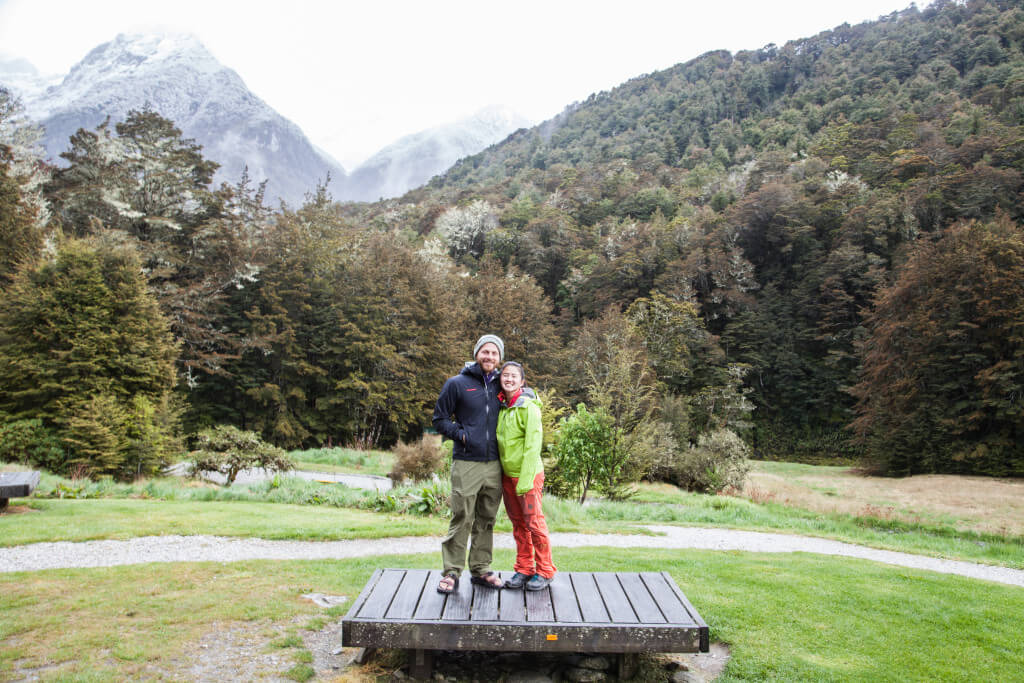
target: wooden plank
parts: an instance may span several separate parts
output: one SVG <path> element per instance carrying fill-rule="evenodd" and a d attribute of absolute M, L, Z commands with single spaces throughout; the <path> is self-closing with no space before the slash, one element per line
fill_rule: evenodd
<path fill-rule="evenodd" d="M 611 621 L 609 615 L 595 581 L 593 574 L 589 573 L 572 573 L 571 579 L 581 612 L 583 622 L 592 623 L 606 623 Z"/>
<path fill-rule="evenodd" d="M 529 622 L 554 622 L 554 612 L 551 598 L 550 587 L 546 587 L 538 591 L 527 591 L 525 596 L 527 620 Z"/>
<path fill-rule="evenodd" d="M 665 623 L 666 620 L 638 573 L 620 573 L 618 578 L 629 602 L 637 616 L 639 622 L 644 624 Z"/>
<path fill-rule="evenodd" d="M 503 622 L 515 622 L 513 623 L 525 622 L 526 618 L 525 595 L 525 589 L 504 589 L 500 591 L 499 600 L 499 620 Z M 506 572 L 502 573 L 502 577 L 505 581 L 510 578 L 514 572 Z"/>
<path fill-rule="evenodd" d="M 420 620 L 437 620 L 441 618 L 446 600 L 446 596 L 437 592 L 436 588 L 442 576 L 441 570 L 429 571 L 418 605 L 413 615 L 413 619 Z"/>
<path fill-rule="evenodd" d="M 371 576 L 359 595 L 353 603 L 346 615 L 344 619 L 350 619 L 355 617 L 360 610 L 382 574 L 383 570 L 377 568 Z"/>
<path fill-rule="evenodd" d="M 393 600 L 385 615 L 386 619 L 407 619 L 412 617 L 415 611 L 421 595 L 423 593 L 426 580 L 429 574 L 429 570 L 406 570 L 400 585 L 395 593 Z"/>
<path fill-rule="evenodd" d="M 382 573 L 372 591 L 367 598 L 362 608 L 357 615 L 362 618 L 382 618 L 393 600 L 395 593 L 405 574 L 405 570 L 387 569 Z"/>
<path fill-rule="evenodd" d="M 628 600 L 616 574 L 612 573 L 595 573 L 594 578 L 609 614 L 612 623 L 638 623 L 637 616 Z"/>
<path fill-rule="evenodd" d="M 456 591 L 448 595 L 442 615 L 442 622 L 453 621 L 468 620 L 472 601 L 473 586 L 470 580 L 470 576 L 468 572 L 463 572 Z"/>
<path fill-rule="evenodd" d="M 707 625 L 694 607 L 682 592 L 668 573 L 663 571 L 662 574 L 675 594 L 691 616 L 694 622 L 700 630 L 700 652 L 710 652 L 709 641 L 709 630 Z"/>
<path fill-rule="evenodd" d="M 555 576 L 549 587 L 553 606 L 555 620 L 564 623 L 580 623 L 583 619 L 570 576 L 559 571 Z"/>
<path fill-rule="evenodd" d="M 661 573 L 651 572 L 646 572 L 639 575 L 654 598 L 660 609 L 669 623 L 685 625 L 695 625 L 691 616 L 669 584 L 671 579 L 666 580 L 666 576 Z"/>
<path fill-rule="evenodd" d="M 473 599 L 472 607 L 470 617 L 472 621 L 496 621 L 498 618 L 499 596 L 502 590 L 480 586 L 474 586 Z"/>

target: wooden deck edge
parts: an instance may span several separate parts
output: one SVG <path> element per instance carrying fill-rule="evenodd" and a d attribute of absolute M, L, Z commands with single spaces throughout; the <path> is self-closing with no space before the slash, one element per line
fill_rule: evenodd
<path fill-rule="evenodd" d="M 698 628 L 700 633 L 700 652 L 705 653 L 710 652 L 710 639 L 709 628 L 696 609 L 667 572 L 663 571 L 662 573 L 665 577 L 669 586 L 677 596 L 687 611 Z"/>
<path fill-rule="evenodd" d="M 702 652 L 701 646 L 706 634 L 706 626 L 650 625 L 575 624 L 534 622 L 511 624 L 507 622 L 385 622 L 372 620 L 344 619 L 342 623 L 342 645 L 348 647 L 371 646 L 407 649 L 507 651 L 522 652 L 584 652 L 607 653 L 642 652 Z"/>

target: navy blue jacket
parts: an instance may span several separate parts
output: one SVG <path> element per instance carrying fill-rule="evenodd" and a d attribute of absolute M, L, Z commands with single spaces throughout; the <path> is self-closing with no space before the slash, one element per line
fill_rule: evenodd
<path fill-rule="evenodd" d="M 497 374 L 490 382 L 485 382 L 483 370 L 478 363 L 470 363 L 457 375 L 448 379 L 444 384 L 434 410 L 432 422 L 437 431 L 454 442 L 452 458 L 474 461 L 498 460 L 499 456 L 496 437 L 497 424 L 500 405 L 497 395 L 500 390 Z"/>

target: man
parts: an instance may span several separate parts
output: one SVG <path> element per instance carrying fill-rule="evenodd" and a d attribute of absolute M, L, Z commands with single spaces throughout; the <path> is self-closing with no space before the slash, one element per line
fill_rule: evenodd
<path fill-rule="evenodd" d="M 494 521 L 502 498 L 501 468 L 496 438 L 497 421 L 500 408 L 498 373 L 504 350 L 504 343 L 498 336 L 488 334 L 480 337 L 474 348 L 474 363 L 467 363 L 461 373 L 446 380 L 435 407 L 432 422 L 437 431 L 453 442 L 453 458 L 451 475 L 452 489 L 450 500 L 452 515 L 448 535 L 442 540 L 443 576 L 437 588 L 438 592 L 448 594 L 456 590 L 466 557 L 467 538 L 470 542 L 469 567 L 472 583 L 499 589 L 503 582 L 491 569 Z"/>

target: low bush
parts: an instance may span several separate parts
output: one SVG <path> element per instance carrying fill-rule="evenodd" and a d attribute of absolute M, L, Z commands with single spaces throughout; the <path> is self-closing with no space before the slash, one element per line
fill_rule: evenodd
<path fill-rule="evenodd" d="M 445 453 L 441 446 L 440 438 L 435 435 L 425 434 L 419 441 L 409 444 L 401 441 L 394 447 L 395 461 L 392 469 L 388 476 L 397 485 L 408 479 L 415 481 L 422 481 L 430 479 L 433 475 L 441 470 L 445 459 Z"/>
<path fill-rule="evenodd" d="M 670 478 L 671 482 L 687 490 L 706 493 L 717 493 L 729 487 L 741 490 L 747 474 L 750 468 L 748 460 L 750 453 L 750 447 L 733 432 L 727 429 L 720 429 L 707 434 L 701 435 L 697 444 L 681 452 L 676 465 L 671 469 Z"/>
<path fill-rule="evenodd" d="M 264 442 L 254 431 L 243 431 L 231 425 L 221 425 L 205 430 L 198 435 L 197 442 L 198 447 L 192 454 L 191 462 L 193 474 L 218 472 L 226 477 L 225 486 L 231 486 L 240 471 L 253 468 L 262 468 L 270 472 L 288 471 L 293 469 L 293 464 L 286 452 L 282 449 Z"/>

